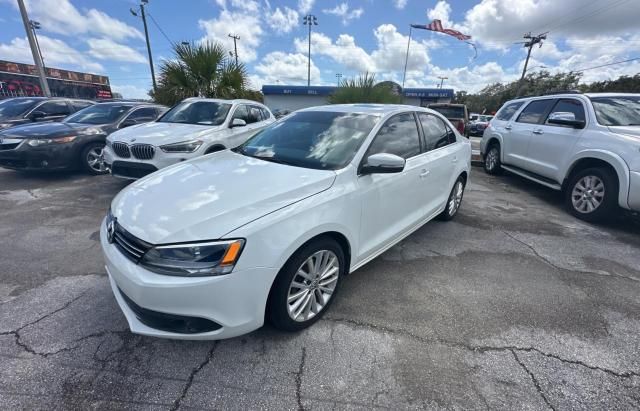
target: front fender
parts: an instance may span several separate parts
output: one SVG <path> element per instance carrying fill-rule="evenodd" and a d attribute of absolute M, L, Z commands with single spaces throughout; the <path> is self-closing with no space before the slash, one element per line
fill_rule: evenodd
<path fill-rule="evenodd" d="M 630 179 L 630 173 L 629 168 L 625 161 L 618 155 L 609 151 L 597 149 L 586 149 L 575 154 L 567 164 L 567 167 L 562 172 L 565 182 L 569 177 L 571 173 L 580 160 L 591 158 L 601 160 L 611 165 L 614 169 L 617 175 L 619 183 L 619 188 L 618 203 L 620 207 L 627 209 L 629 208 L 628 200 Z"/>

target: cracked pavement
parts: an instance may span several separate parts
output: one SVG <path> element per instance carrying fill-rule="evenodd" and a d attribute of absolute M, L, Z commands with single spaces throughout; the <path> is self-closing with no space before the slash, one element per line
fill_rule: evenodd
<path fill-rule="evenodd" d="M 268 326 L 243 337 L 216 342 L 169 341 L 131 334 L 113 298 L 102 264 L 97 229 L 111 199 L 126 183 L 107 176 L 92 177 L 71 173 L 30 175 L 0 170 L 0 359 L 0 402 L 6 409 L 245 409 L 266 408 L 289 409 L 639 409 L 640 397 L 640 217 L 625 212 L 604 227 L 584 223 L 564 213 L 560 194 L 513 176 L 490 177 L 475 167 L 459 215 L 451 222 L 431 222 L 369 264 L 347 277 L 337 299 L 325 317 L 311 328 L 296 334 L 279 333 Z"/>

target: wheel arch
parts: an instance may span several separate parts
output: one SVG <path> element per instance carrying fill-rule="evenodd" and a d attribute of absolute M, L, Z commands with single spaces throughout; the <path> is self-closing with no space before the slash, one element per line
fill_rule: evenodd
<path fill-rule="evenodd" d="M 205 149 L 205 155 L 208 154 L 219 151 L 225 150 L 227 147 L 220 143 L 215 143 Z"/>
<path fill-rule="evenodd" d="M 608 168 L 613 171 L 617 178 L 619 186 L 618 203 L 621 207 L 628 209 L 628 200 L 630 176 L 628 167 L 622 158 L 616 154 L 602 150 L 589 150 L 578 153 L 569 163 L 563 175 L 562 187 L 564 191 L 572 175 L 577 172 L 586 168 L 599 167 Z"/>

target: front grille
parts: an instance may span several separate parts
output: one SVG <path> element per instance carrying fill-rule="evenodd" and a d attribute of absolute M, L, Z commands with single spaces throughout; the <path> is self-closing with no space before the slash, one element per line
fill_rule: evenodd
<path fill-rule="evenodd" d="M 14 143 L 10 144 L 0 144 L 0 151 L 11 150 L 16 148 L 20 143 Z"/>
<path fill-rule="evenodd" d="M 158 170 L 156 167 L 150 164 L 142 163 L 138 163 L 122 161 L 115 161 L 111 166 L 111 175 L 127 178 L 132 178 L 134 179 L 141 178 Z"/>
<path fill-rule="evenodd" d="M 119 142 L 113 142 L 112 145 L 113 150 L 116 155 L 122 158 L 130 158 L 131 154 L 130 153 L 129 147 L 127 144 Z"/>
<path fill-rule="evenodd" d="M 155 153 L 155 149 L 152 145 L 144 144 L 136 144 L 129 147 L 134 157 L 141 160 L 150 160 L 154 157 Z"/>
<path fill-rule="evenodd" d="M 204 318 L 171 314 L 151 310 L 140 306 L 128 297 L 119 287 L 118 290 L 127 305 L 133 312 L 138 320 L 147 326 L 158 330 L 175 333 L 186 334 L 195 334 L 209 332 L 218 330 L 223 327 L 215 322 Z"/>
<path fill-rule="evenodd" d="M 144 242 L 131 234 L 123 228 L 115 221 L 115 229 L 113 238 L 113 242 L 120 252 L 133 262 L 138 263 L 144 254 L 151 248 L 151 244 Z"/>

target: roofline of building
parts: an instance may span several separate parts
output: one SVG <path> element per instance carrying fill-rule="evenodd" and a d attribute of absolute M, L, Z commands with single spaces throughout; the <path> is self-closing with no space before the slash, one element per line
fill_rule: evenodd
<path fill-rule="evenodd" d="M 327 96 L 334 92 L 339 87 L 335 86 L 312 86 L 290 85 L 263 85 L 262 92 L 265 95 L 306 95 Z M 454 97 L 454 89 L 426 88 L 405 88 L 403 91 L 403 97 L 416 98 L 429 97 L 450 98 Z"/>

